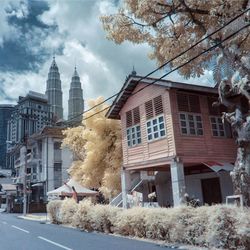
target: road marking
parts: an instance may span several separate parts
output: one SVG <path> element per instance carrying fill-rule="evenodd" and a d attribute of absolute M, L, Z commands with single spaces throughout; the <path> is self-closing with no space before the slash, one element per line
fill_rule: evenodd
<path fill-rule="evenodd" d="M 67 247 L 55 242 L 40 236 L 37 237 L 40 239 L 46 241 L 52 244 L 67 250 L 74 250 L 72 249 Z"/>
<path fill-rule="evenodd" d="M 12 227 L 17 229 L 26 233 L 29 233 L 29 231 L 23 229 L 16 226 L 12 225 Z"/>
<path fill-rule="evenodd" d="M 3 224 L 7 224 L 7 222 L 3 221 L 2 222 Z"/>

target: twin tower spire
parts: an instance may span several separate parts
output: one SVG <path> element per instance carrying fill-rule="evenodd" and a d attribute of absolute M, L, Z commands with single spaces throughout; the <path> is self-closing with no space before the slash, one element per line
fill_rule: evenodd
<path fill-rule="evenodd" d="M 61 86 L 60 74 L 54 56 L 48 75 L 46 90 L 46 94 L 48 98 L 48 102 L 51 106 L 51 111 L 55 114 L 56 120 L 63 119 L 63 94 Z M 83 93 L 81 86 L 80 78 L 75 67 L 74 73 L 71 81 L 69 93 L 68 108 L 68 120 L 81 121 L 81 115 L 84 110 L 84 106 Z"/>

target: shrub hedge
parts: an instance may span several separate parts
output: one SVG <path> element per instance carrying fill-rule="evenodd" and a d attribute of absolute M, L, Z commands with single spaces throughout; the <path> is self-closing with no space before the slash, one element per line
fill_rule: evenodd
<path fill-rule="evenodd" d="M 97 231 L 107 233 L 113 233 L 128 236 L 133 236 L 158 240 L 163 240 L 169 243 L 181 243 L 210 248 L 214 247 L 224 249 L 240 249 L 245 250 L 250 249 L 250 209 L 246 208 L 242 209 L 235 206 L 222 205 L 204 206 L 195 208 L 186 206 L 174 208 L 147 208 L 137 207 L 130 209 L 122 209 L 107 205 L 92 204 L 90 200 L 81 201 L 78 205 L 73 199 L 67 199 L 63 201 L 52 201 L 48 204 L 47 209 L 52 223 L 57 223 L 70 224 L 83 230 L 90 231 Z"/>

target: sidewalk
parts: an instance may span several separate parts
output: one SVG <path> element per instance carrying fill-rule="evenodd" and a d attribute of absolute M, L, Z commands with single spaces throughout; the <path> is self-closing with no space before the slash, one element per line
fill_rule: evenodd
<path fill-rule="evenodd" d="M 44 222 L 49 222 L 49 219 L 46 213 L 36 213 L 32 214 L 27 214 L 26 216 L 20 215 L 22 216 L 16 216 L 19 218 L 29 220 Z"/>

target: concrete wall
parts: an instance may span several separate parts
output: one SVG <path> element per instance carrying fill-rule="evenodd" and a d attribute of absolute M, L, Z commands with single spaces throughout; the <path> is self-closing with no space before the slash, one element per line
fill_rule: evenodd
<path fill-rule="evenodd" d="M 203 204 L 203 197 L 202 192 L 201 179 L 205 179 L 219 177 L 221 190 L 222 200 L 223 204 L 226 200 L 226 196 L 234 194 L 233 193 L 233 188 L 231 178 L 228 172 L 223 171 L 223 172 L 216 173 L 214 172 L 201 174 L 189 175 L 185 176 L 186 190 L 190 197 L 191 198 L 193 197 L 200 200 Z"/>
<path fill-rule="evenodd" d="M 185 177 L 186 193 L 188 193 L 190 198 L 199 199 L 202 204 L 203 202 L 203 197 L 201 183 L 201 179 L 205 179 L 218 177 L 220 180 L 221 193 L 222 197 L 222 201 L 224 204 L 226 200 L 226 196 L 233 194 L 233 188 L 231 178 L 229 172 L 223 171 L 218 173 L 214 172 L 201 174 L 187 175 Z M 143 201 L 148 203 L 149 186 L 148 182 L 154 182 L 156 187 L 157 199 L 159 205 L 164 207 L 169 206 L 173 206 L 173 200 L 172 187 L 171 176 L 170 172 L 166 171 L 158 171 L 156 175 L 154 181 L 150 180 L 149 181 L 145 180 L 142 185 Z"/>

